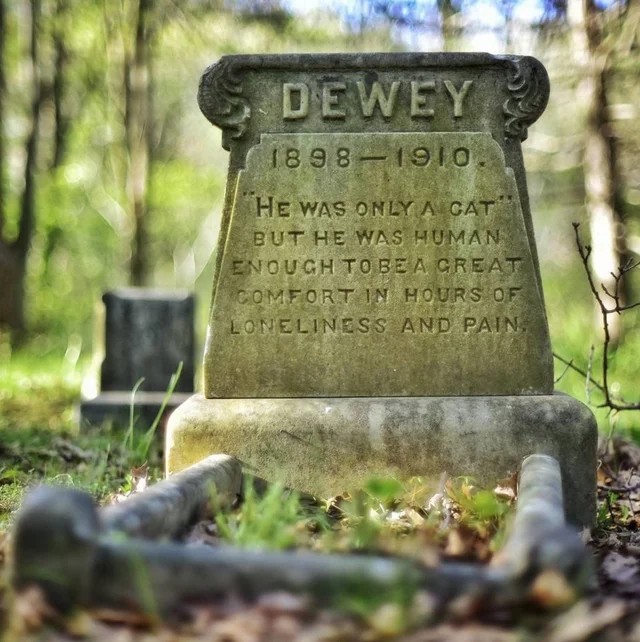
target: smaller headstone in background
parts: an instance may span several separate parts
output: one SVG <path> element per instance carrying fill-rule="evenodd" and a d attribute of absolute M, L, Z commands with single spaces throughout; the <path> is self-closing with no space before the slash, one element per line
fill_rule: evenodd
<path fill-rule="evenodd" d="M 105 293 L 102 298 L 104 305 L 104 330 L 100 329 L 105 345 L 95 347 L 104 355 L 100 369 L 99 395 L 83 400 L 80 407 L 80 423 L 101 424 L 107 421 L 124 425 L 129 423 L 133 388 L 143 379 L 134 396 L 134 413 L 136 425 L 144 429 L 150 426 L 159 411 L 173 375 L 182 362 L 182 370 L 166 408 L 167 414 L 185 400 L 194 391 L 194 297 L 188 291 L 138 288 L 124 288 Z"/>

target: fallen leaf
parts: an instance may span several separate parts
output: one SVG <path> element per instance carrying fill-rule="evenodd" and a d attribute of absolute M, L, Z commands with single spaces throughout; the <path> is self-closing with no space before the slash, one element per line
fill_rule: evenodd
<path fill-rule="evenodd" d="M 625 589 L 634 588 L 640 593 L 640 558 L 632 556 L 624 555 L 615 551 L 610 551 L 605 556 L 601 564 L 601 569 L 603 573 L 609 580 Z"/>
<path fill-rule="evenodd" d="M 514 489 L 510 487 L 503 486 L 497 485 L 494 490 L 494 494 L 498 497 L 506 500 L 510 503 L 514 503 L 516 496 Z"/>
<path fill-rule="evenodd" d="M 400 605 L 389 603 L 381 606 L 368 616 L 366 620 L 368 625 L 372 628 L 375 633 L 384 637 L 396 636 L 406 629 L 407 624 L 404 611 Z"/>
<path fill-rule="evenodd" d="M 596 474 L 597 478 L 597 483 L 602 485 L 606 485 L 610 483 L 611 481 L 611 477 L 606 473 L 602 467 L 599 467 Z"/>
<path fill-rule="evenodd" d="M 553 609 L 566 607 L 572 604 L 576 599 L 576 593 L 565 577 L 560 571 L 553 569 L 546 569 L 539 574 L 533 582 L 530 588 L 530 596 L 535 603 L 544 608 L 549 609 Z"/>
<path fill-rule="evenodd" d="M 420 631 L 410 635 L 401 637 L 401 642 L 521 642 L 522 638 L 521 632 L 511 631 L 492 626 L 485 626 L 478 624 L 469 624 L 462 626 L 457 626 L 448 624 L 444 624 L 427 630 Z"/>
<path fill-rule="evenodd" d="M 555 619 L 550 626 L 545 642 L 584 642 L 594 634 L 619 621 L 623 618 L 627 611 L 626 605 L 620 600 L 609 599 L 597 606 L 586 600 L 579 602 L 572 608 Z"/>
<path fill-rule="evenodd" d="M 216 640 L 228 640 L 236 642 L 259 642 L 264 639 L 268 639 L 266 635 L 269 624 L 267 617 L 254 609 L 249 609 L 245 611 L 235 614 L 230 617 L 213 624 L 209 631 L 209 639 Z"/>
<path fill-rule="evenodd" d="M 429 499 L 427 503 L 427 511 L 440 510 L 444 500 L 445 496 L 443 492 L 438 492 Z"/>
<path fill-rule="evenodd" d="M 90 610 L 90 614 L 97 620 L 111 624 L 120 624 L 138 628 L 151 626 L 153 622 L 149 617 L 141 613 L 116 609 L 106 608 L 96 608 Z"/>
<path fill-rule="evenodd" d="M 460 487 L 460 489 L 463 495 L 468 499 L 472 499 L 475 491 L 475 486 L 465 481 L 464 480 Z"/>
<path fill-rule="evenodd" d="M 459 529 L 454 529 L 449 532 L 447 539 L 447 544 L 445 550 L 445 554 L 455 557 L 461 557 L 469 554 L 471 549 L 468 539 L 463 537 Z"/>
<path fill-rule="evenodd" d="M 131 493 L 138 493 L 143 491 L 146 489 L 148 482 L 148 466 L 146 463 L 139 467 L 134 467 L 131 469 L 132 483 L 133 488 Z"/>
<path fill-rule="evenodd" d="M 221 538 L 218 532 L 217 524 L 210 520 L 202 520 L 193 527 L 185 539 L 185 543 L 188 545 L 197 545 L 199 544 L 211 546 L 218 546 L 221 542 Z"/>
<path fill-rule="evenodd" d="M 13 612 L 14 616 L 14 622 L 17 632 L 24 631 L 33 631 L 41 627 L 48 620 L 56 616 L 56 612 L 48 603 L 44 591 L 38 586 L 33 585 L 21 591 L 15 596 Z"/>
<path fill-rule="evenodd" d="M 283 591 L 269 593 L 261 596 L 257 603 L 257 608 L 267 615 L 271 616 L 280 615 L 302 615 L 308 612 L 309 608 L 309 602 L 302 597 Z"/>

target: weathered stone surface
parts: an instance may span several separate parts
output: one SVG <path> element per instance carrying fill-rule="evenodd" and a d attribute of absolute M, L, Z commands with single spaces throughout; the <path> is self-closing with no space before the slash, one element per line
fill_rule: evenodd
<path fill-rule="evenodd" d="M 506 546 L 490 566 L 447 561 L 427 566 L 415 560 L 367 555 L 324 554 L 296 551 L 249 551 L 233 546 L 188 546 L 175 542 L 152 542 L 135 536 L 174 536 L 194 520 L 210 514 L 211 483 L 219 494 L 239 490 L 241 476 L 238 461 L 223 455 L 214 455 L 118 505 L 97 510 L 89 494 L 62 487 L 43 487 L 30 494 L 18 516 L 14 538 L 13 586 L 20 591 L 38 588 L 46 601 L 67 613 L 82 605 L 130 610 L 155 618 L 181 614 L 189 603 L 207 603 L 229 594 L 251 600 L 276 591 L 288 591 L 312 600 L 317 606 L 343 607 L 349 596 L 353 599 L 372 593 L 386 600 L 398 599 L 399 591 L 409 595 L 418 588 L 437 598 L 442 617 L 459 613 L 454 604 L 469 596 L 485 611 L 527 608 L 532 602 L 532 584 L 545 569 L 561 574 L 575 592 L 581 592 L 591 581 L 588 554 L 577 533 L 565 525 L 560 467 L 551 456 L 535 455 L 524 460 L 519 480 L 519 500 L 514 525 Z"/>
<path fill-rule="evenodd" d="M 514 178 L 506 169 L 502 151 L 488 133 L 409 134 L 364 134 L 266 135 L 248 154 L 246 170 L 242 170 L 210 324 L 207 394 L 214 397 L 253 396 L 500 394 L 551 392 L 549 344 L 545 316 Z M 306 160 L 318 151 L 335 161 L 343 150 L 352 157 L 351 166 L 342 169 L 337 165 L 319 170 L 307 165 L 294 173 L 283 164 L 273 167 L 272 159 L 294 149 Z"/>
<path fill-rule="evenodd" d="M 134 424 L 142 429 L 149 428 L 155 419 L 166 397 L 166 392 L 156 392 L 138 391 L 133 398 L 131 391 L 111 391 L 103 392 L 92 398 L 82 400 L 79 409 L 79 420 L 81 424 L 100 425 L 107 421 L 118 426 L 128 426 L 131 421 L 132 405 Z M 166 400 L 165 411 L 162 417 L 166 418 L 175 408 L 189 399 L 191 393 L 175 393 Z M 160 432 L 164 424 L 162 421 L 159 430 Z"/>
<path fill-rule="evenodd" d="M 224 129 L 224 142 L 231 151 L 227 196 L 222 226 L 204 368 L 206 397 L 260 397 L 473 395 L 549 393 L 553 390 L 552 361 L 519 143 L 546 104 L 549 83 L 543 68 L 534 59 L 452 54 L 226 57 L 205 73 L 199 102 L 207 118 Z"/>
<path fill-rule="evenodd" d="M 485 486 L 519 468 L 522 458 L 537 453 L 555 456 L 561 464 L 569 520 L 582 526 L 592 523 L 595 506 L 596 425 L 592 414 L 581 403 L 553 392 L 552 359 L 521 150 L 528 128 L 545 109 L 549 88 L 546 72 L 535 59 L 474 54 L 361 54 L 356 55 L 227 56 L 204 72 L 198 100 L 207 119 L 223 129 L 223 146 L 231 152 L 204 363 L 204 392 L 177 409 L 167 426 L 167 473 L 177 471 L 210 453 L 224 452 L 239 458 L 250 472 L 325 496 L 362 484 L 370 474 L 438 478 L 444 470 L 451 475 L 473 475 Z"/>
<path fill-rule="evenodd" d="M 131 391 L 140 378 L 144 378 L 140 390 L 160 392 L 166 391 L 171 377 L 182 361 L 182 372 L 175 388 L 175 392 L 192 392 L 194 373 L 194 296 L 185 291 L 138 288 L 125 288 L 105 293 L 103 297 L 105 309 L 105 356 L 101 370 L 101 390 L 106 391 Z"/>
<path fill-rule="evenodd" d="M 92 577 L 90 572 L 96 560 L 98 545 L 97 538 L 100 528 L 98 515 L 92 497 L 79 489 L 40 486 L 30 493 L 22 505 L 17 519 L 13 537 L 14 542 L 12 560 L 13 584 L 18 591 L 34 585 L 41 586 L 50 604 L 62 612 L 68 612 L 79 602 L 86 599 L 91 592 Z"/>
<path fill-rule="evenodd" d="M 413 476 L 423 476 L 436 482 L 444 470 L 451 476 L 470 475 L 486 486 L 519 469 L 522 458 L 535 453 L 548 454 L 559 460 L 562 471 L 567 519 L 575 525 L 591 525 L 595 514 L 595 481 L 597 432 L 595 420 L 588 408 L 571 397 L 556 394 L 535 396 L 396 398 L 209 399 L 197 394 L 173 413 L 167 425 L 167 474 L 182 470 L 209 453 L 224 452 L 241 460 L 244 470 L 270 480 L 280 479 L 295 488 L 322 496 L 329 496 L 360 485 L 371 475 L 391 475 L 403 479 Z"/>
<path fill-rule="evenodd" d="M 108 421 L 118 425 L 127 425 L 131 422 L 132 391 L 140 379 L 144 379 L 133 398 L 133 414 L 136 425 L 148 429 L 165 401 L 164 417 L 193 393 L 194 371 L 194 311 L 195 303 L 193 295 L 185 291 L 139 288 L 124 288 L 105 293 L 103 297 L 104 307 L 99 319 L 98 335 L 103 338 L 96 347 L 97 352 L 104 354 L 100 372 L 100 392 L 82 400 L 79 410 L 80 423 L 98 425 Z M 182 371 L 172 394 L 168 400 L 164 400 L 171 380 L 182 361 Z"/>
<path fill-rule="evenodd" d="M 238 461 L 226 455 L 219 454 L 210 456 L 172 476 L 151 486 L 142 493 L 135 493 L 124 501 L 105 507 L 101 512 L 101 523 L 104 530 L 114 531 L 132 537 L 143 537 L 154 539 L 178 537 L 182 534 L 199 519 L 211 514 L 211 503 L 214 491 L 219 507 L 229 507 L 242 491 L 242 470 Z"/>

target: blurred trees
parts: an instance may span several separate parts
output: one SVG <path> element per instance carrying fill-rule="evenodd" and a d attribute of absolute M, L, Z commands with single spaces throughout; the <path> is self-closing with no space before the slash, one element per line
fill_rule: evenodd
<path fill-rule="evenodd" d="M 25 329 L 24 311 L 25 281 L 28 254 L 34 231 L 36 212 L 35 194 L 36 186 L 37 159 L 40 131 L 40 114 L 43 97 L 42 89 L 40 48 L 41 26 L 41 0 L 32 0 L 29 4 L 29 21 L 28 54 L 24 62 L 28 67 L 30 105 L 26 112 L 27 128 L 23 181 L 22 190 L 19 199 L 19 213 L 17 233 L 12 241 L 5 236 L 5 198 L 0 199 L 0 279 L 2 286 L 0 293 L 0 323 L 9 325 L 18 337 Z M 3 54 L 0 63 L 2 70 L 0 88 L 2 94 L 3 116 L 6 111 L 6 59 Z M 3 53 L 7 34 L 6 11 L 3 5 L 2 14 L 2 33 L 1 38 Z M 1 150 L 6 153 L 6 145 Z M 6 164 L 3 159 L 2 167 Z"/>
<path fill-rule="evenodd" d="M 561 191 L 587 201 L 595 257 L 603 256 L 597 278 L 604 282 L 630 247 L 637 212 L 623 185 L 640 185 L 640 141 L 630 121 L 626 131 L 611 116 L 627 91 L 640 64 L 636 36 L 639 0 L 602 5 L 592 0 L 547 0 L 535 11 L 523 0 L 328 0 L 324 3 L 275 0 L 0 0 L 0 324 L 21 330 L 27 323 L 36 334 L 49 337 L 90 336 L 93 305 L 103 290 L 128 283 L 199 288 L 205 309 L 208 302 L 210 257 L 214 247 L 227 160 L 217 142 L 219 134 L 199 115 L 194 97 L 201 71 L 221 54 L 234 53 L 335 50 L 449 50 L 484 49 L 538 54 L 559 79 L 566 103 L 547 110 L 553 125 L 537 124 L 525 153 L 538 153 L 538 171 L 548 177 L 558 164 L 552 183 L 566 186 Z M 558 200 L 541 195 L 540 205 L 552 209 Z M 562 159 L 571 158 L 571 171 Z"/>
<path fill-rule="evenodd" d="M 574 64 L 570 71 L 575 88 L 573 102 L 576 113 L 584 106 L 583 130 L 581 136 L 581 157 L 584 203 L 590 231 L 591 258 L 595 280 L 612 293 L 617 286 L 619 300 L 623 305 L 629 286 L 626 273 L 617 283 L 614 276 L 628 259 L 628 236 L 630 228 L 625 220 L 625 182 L 619 159 L 620 140 L 613 119 L 613 85 L 620 64 L 640 66 L 638 32 L 640 21 L 640 0 L 542 0 L 536 15 L 519 0 L 469 0 L 434 0 L 430 2 L 415 0 L 361 0 L 356 3 L 344 3 L 340 9 L 348 22 L 362 32 L 363 24 L 379 25 L 380 20 L 386 20 L 391 28 L 400 29 L 408 41 L 415 42 L 415 33 L 422 33 L 425 37 L 421 42 L 435 41 L 445 50 L 456 50 L 477 30 L 494 31 L 502 42 L 502 51 L 509 53 L 535 53 L 544 59 L 549 49 L 559 50 L 563 60 L 572 59 Z M 539 52 L 522 51 L 523 28 L 538 37 L 542 46 Z M 613 316 L 609 324 L 613 343 L 619 340 L 622 329 L 619 316 Z M 488 17 L 484 26 L 473 25 L 470 19 L 475 8 Z M 594 314 L 597 324 L 600 317 Z"/>
<path fill-rule="evenodd" d="M 608 12 L 599 8 L 594 0 L 567 0 L 567 13 L 572 31 L 572 54 L 583 75 L 580 94 L 587 107 L 584 141 L 583 168 L 585 191 L 585 202 L 591 235 L 591 261 L 595 279 L 612 294 L 617 287 L 620 304 L 624 304 L 628 287 L 624 278 L 617 284 L 615 278 L 618 269 L 627 260 L 627 243 L 622 200 L 623 183 L 618 160 L 617 139 L 611 120 L 611 90 L 613 82 L 615 59 L 618 54 L 630 55 L 638 23 L 636 0 L 629 0 L 627 4 Z M 620 316 L 614 315 L 609 320 L 609 332 L 614 343 L 619 340 L 621 331 Z M 619 47 L 619 40 L 624 34 L 624 47 Z"/>
<path fill-rule="evenodd" d="M 226 160 L 215 139 L 218 135 L 199 114 L 195 97 L 199 77 L 205 67 L 225 52 L 312 49 L 331 43 L 333 36 L 312 25 L 300 27 L 279 1 L 176 0 L 0 0 L 0 355 L 6 347 L 7 328 L 18 339 L 27 327 L 47 346 L 71 336 L 89 337 L 94 304 L 104 290 L 126 284 L 192 287 L 206 269 L 215 244 L 219 203 L 224 185 L 224 173 L 212 171 L 212 159 Z"/>
<path fill-rule="evenodd" d="M 152 98 L 152 74 L 153 8 L 151 0 L 136 0 L 133 4 L 134 27 L 130 46 L 125 48 L 125 105 L 124 124 L 126 132 L 127 150 L 129 159 L 127 180 L 133 228 L 130 265 L 130 280 L 132 285 L 145 285 L 149 268 L 147 256 L 147 198 L 151 140 L 152 116 L 151 112 Z"/>

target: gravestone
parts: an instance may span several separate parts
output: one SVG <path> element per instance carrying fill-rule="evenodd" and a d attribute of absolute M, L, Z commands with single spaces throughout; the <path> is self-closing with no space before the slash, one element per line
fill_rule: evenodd
<path fill-rule="evenodd" d="M 102 299 L 104 312 L 99 321 L 105 327 L 99 332 L 104 334 L 104 345 L 97 348 L 104 353 L 100 368 L 100 394 L 81 403 L 80 414 L 81 421 L 97 425 L 110 420 L 122 425 L 129 425 L 132 393 L 136 387 L 134 410 L 141 428 L 149 427 L 160 409 L 172 376 L 182 362 L 182 369 L 166 408 L 167 413 L 189 398 L 194 389 L 194 296 L 185 291 L 141 288 L 124 288 L 105 293 Z"/>
<path fill-rule="evenodd" d="M 223 146 L 231 152 L 204 361 L 204 394 L 195 396 L 173 414 L 167 437 L 167 472 L 177 471 L 214 452 L 232 453 L 259 476 L 280 478 L 303 491 L 332 494 L 375 474 L 409 475 L 471 474 L 488 484 L 518 468 L 521 458 L 536 452 L 557 456 L 563 468 L 570 520 L 589 524 L 594 511 L 596 427 L 592 414 L 578 401 L 553 392 L 553 363 L 521 150 L 528 128 L 545 109 L 549 91 L 547 72 L 535 58 L 477 54 L 334 54 L 224 57 L 203 74 L 198 99 L 204 115 L 223 130 Z"/>

